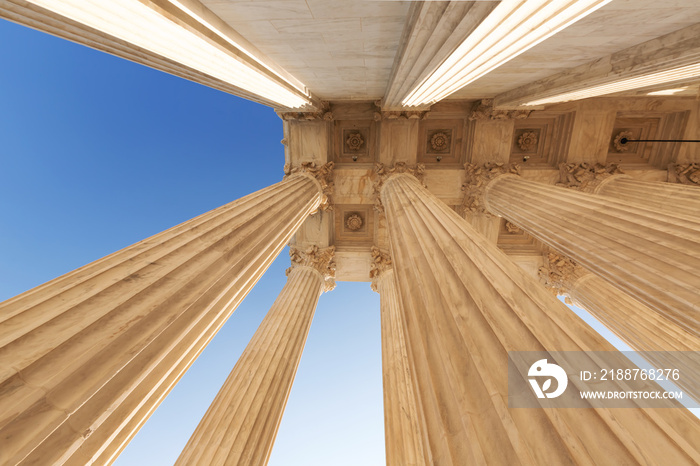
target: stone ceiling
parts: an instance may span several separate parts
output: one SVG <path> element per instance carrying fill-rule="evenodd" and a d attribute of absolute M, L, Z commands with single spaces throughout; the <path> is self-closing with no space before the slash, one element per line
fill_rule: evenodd
<path fill-rule="evenodd" d="M 267 55 L 305 84 L 315 95 L 328 100 L 364 100 L 381 98 L 384 94 L 412 2 L 380 0 L 201 0 L 204 4 Z M 615 0 L 609 4 L 455 94 L 451 98 L 467 99 L 488 97 L 625 48 L 700 22 L 700 3 L 696 0 Z"/>

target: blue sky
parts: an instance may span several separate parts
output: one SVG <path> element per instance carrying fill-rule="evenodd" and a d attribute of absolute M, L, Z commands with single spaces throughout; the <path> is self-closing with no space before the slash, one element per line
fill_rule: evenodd
<path fill-rule="evenodd" d="M 283 163 L 282 122 L 271 109 L 93 50 L 0 20 L 0 221 L 0 301 L 212 209 L 281 180 Z M 270 462 L 271 466 L 378 465 L 384 462 L 379 311 L 379 298 L 366 283 L 340 283 L 336 290 L 321 297 Z M 286 248 L 240 307 L 118 460 L 118 466 L 172 465 L 285 282 L 289 260 Z"/>
<path fill-rule="evenodd" d="M 271 109 L 93 50 L 0 20 L 0 213 L 0 301 L 219 206 L 281 180 L 283 163 L 282 122 Z M 379 298 L 366 283 L 339 283 L 337 289 L 321 298 L 272 455 L 270 466 L 383 465 L 384 461 L 379 312 Z M 171 466 L 285 282 L 284 270 L 290 265 L 286 249 L 118 460 L 117 465 Z M 620 349 L 626 348 L 591 317 L 576 311 Z"/>

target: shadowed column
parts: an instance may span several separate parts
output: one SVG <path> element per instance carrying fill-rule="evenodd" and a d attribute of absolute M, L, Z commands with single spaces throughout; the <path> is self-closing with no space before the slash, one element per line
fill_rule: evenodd
<path fill-rule="evenodd" d="M 319 175 L 319 169 L 307 165 L 307 172 L 291 175 L 287 179 L 133 245 L 0 304 L 0 323 L 4 329 L 0 341 L 0 464 L 107 464 L 112 462 L 243 299 L 305 219 L 324 202 L 323 185 L 310 174 Z"/>
<path fill-rule="evenodd" d="M 644 208 L 661 211 L 667 214 L 690 217 L 696 220 L 700 209 L 700 187 L 689 180 L 698 177 L 692 173 L 686 173 L 693 170 L 681 165 L 671 165 L 668 169 L 668 179 L 678 179 L 679 183 L 638 180 L 624 174 L 617 164 L 566 163 L 560 165 L 560 179 L 558 185 L 578 189 L 585 192 L 606 196 L 627 202 L 636 203 Z"/>
<path fill-rule="evenodd" d="M 398 289 L 405 316 L 407 348 L 416 373 L 417 391 L 428 432 L 428 447 L 435 465 L 504 464 L 696 464 L 700 459 L 700 421 L 684 409 L 512 409 L 508 407 L 507 359 L 509 351 L 612 351 L 613 347 L 454 212 L 430 193 L 412 176 L 384 171 L 386 178 L 379 190 L 385 210 Z"/>
<path fill-rule="evenodd" d="M 529 181 L 511 174 L 497 176 L 486 183 L 482 193 L 484 205 L 487 211 L 504 217 L 549 246 L 571 258 L 584 267 L 649 307 L 656 310 L 665 318 L 687 328 L 697 328 L 700 303 L 700 220 L 646 208 L 637 203 Z"/>
<path fill-rule="evenodd" d="M 678 368 L 682 376 L 674 383 L 695 399 L 700 401 L 700 376 L 698 372 L 697 359 L 692 352 L 700 351 L 700 328 L 686 328 L 666 319 L 657 312 L 629 296 L 599 277 L 587 271 L 570 259 L 555 253 L 551 252 L 546 255 L 545 266 L 540 269 L 540 274 L 551 291 L 569 297 L 573 304 L 587 311 L 635 351 L 645 352 L 641 355 L 658 369 Z"/>
<path fill-rule="evenodd" d="M 320 250 L 315 245 L 305 251 L 290 249 L 292 266 L 288 271 L 288 280 L 189 441 L 177 461 L 176 465 L 213 465 L 264 466 L 268 461 L 303 350 L 320 294 L 334 288 L 333 247 Z"/>
<path fill-rule="evenodd" d="M 416 405 L 414 382 L 407 353 L 402 311 L 396 288 L 390 256 L 373 246 L 372 251 L 373 261 L 370 273 L 372 281 L 372 289 L 380 294 L 381 331 L 382 335 L 382 358 L 384 402 L 386 466 L 419 466 L 432 463 L 428 452 L 423 448 L 425 428 Z"/>

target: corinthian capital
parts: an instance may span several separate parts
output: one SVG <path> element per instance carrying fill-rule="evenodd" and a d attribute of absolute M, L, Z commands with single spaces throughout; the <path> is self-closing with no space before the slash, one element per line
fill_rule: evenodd
<path fill-rule="evenodd" d="M 291 267 L 286 270 L 287 276 L 296 267 L 309 267 L 315 269 L 323 276 L 325 281 L 324 292 L 330 291 L 335 288 L 335 280 L 336 266 L 334 260 L 335 247 L 320 248 L 315 245 L 304 248 L 290 247 L 290 253 Z"/>
<path fill-rule="evenodd" d="M 333 210 L 332 199 L 334 188 L 334 176 L 333 171 L 334 163 L 331 162 L 318 166 L 313 162 L 306 162 L 297 167 L 293 167 L 288 164 L 284 166 L 285 179 L 290 176 L 298 174 L 310 177 L 318 182 L 323 198 L 320 208 L 325 211 L 329 211 Z"/>
<path fill-rule="evenodd" d="M 529 117 L 531 110 L 496 110 L 493 106 L 493 99 L 482 99 L 482 100 L 475 102 L 469 116 L 469 120 L 497 120 L 520 119 L 524 119 Z"/>
<path fill-rule="evenodd" d="M 374 245 L 371 249 L 372 262 L 370 265 L 370 270 L 371 288 L 375 291 L 377 291 L 377 282 L 380 276 L 385 272 L 393 268 L 391 257 L 389 253 L 383 251 Z"/>
<path fill-rule="evenodd" d="M 700 163 L 692 163 L 690 164 L 672 164 L 668 166 L 668 181 L 682 184 L 700 186 Z"/>
<path fill-rule="evenodd" d="M 373 193 L 375 200 L 374 206 L 375 210 L 381 213 L 384 211 L 380 196 L 382 188 L 387 179 L 396 174 L 408 174 L 414 176 L 419 182 L 423 183 L 425 168 L 425 164 L 418 164 L 414 166 L 410 166 L 404 162 L 397 162 L 390 168 L 382 163 L 376 163 L 374 173 L 375 174 L 373 188 Z"/>
<path fill-rule="evenodd" d="M 550 252 L 545 255 L 545 265 L 539 269 L 539 275 L 545 286 L 556 295 L 568 295 L 573 288 L 575 282 L 587 273 L 584 269 L 571 259 L 558 253 Z"/>
<path fill-rule="evenodd" d="M 486 211 L 483 199 L 486 187 L 490 181 L 499 176 L 505 174 L 514 174 L 519 175 L 519 166 L 515 164 L 494 163 L 490 162 L 481 165 L 470 163 L 465 164 L 465 181 L 461 188 L 464 195 L 460 211 L 462 215 L 468 212 L 490 214 Z"/>
<path fill-rule="evenodd" d="M 593 164 L 587 163 L 562 163 L 559 167 L 560 180 L 556 185 L 560 186 L 577 189 L 588 192 L 595 192 L 600 185 L 607 179 L 614 175 L 625 174 L 619 167 L 619 164 L 612 163 L 608 164 L 603 164 L 597 163 Z"/>

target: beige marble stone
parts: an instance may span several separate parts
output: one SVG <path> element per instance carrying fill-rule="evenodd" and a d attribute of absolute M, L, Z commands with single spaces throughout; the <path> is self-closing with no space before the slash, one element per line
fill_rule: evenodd
<path fill-rule="evenodd" d="M 651 209 L 687 217 L 695 220 L 700 210 L 700 186 L 693 186 L 660 182 L 653 182 L 638 180 L 626 175 L 616 175 L 602 182 L 598 187 L 594 189 L 594 193 L 614 198 L 637 203 Z"/>
<path fill-rule="evenodd" d="M 449 465 L 482 464 L 693 464 L 699 460 L 700 423 L 685 410 L 603 409 L 567 409 L 521 410 L 507 408 L 507 371 L 494 369 L 504 366 L 508 351 L 539 350 L 613 350 L 608 343 L 473 229 L 466 222 L 427 191 L 411 175 L 399 174 L 386 180 L 380 193 L 386 212 L 398 291 L 404 314 L 408 356 L 415 370 L 416 390 L 427 428 L 427 446 L 432 456 L 432 464 Z"/>
<path fill-rule="evenodd" d="M 0 17 L 133 61 L 192 81 L 266 105 L 281 108 L 286 107 L 271 96 L 265 97 L 252 90 L 247 90 L 213 75 L 196 65 L 196 61 L 184 56 L 177 58 L 144 48 L 142 44 L 134 44 L 99 30 L 100 24 L 83 24 L 27 1 L 19 0 L 8 0 L 0 4 Z M 177 24 L 185 30 L 201 38 L 228 54 L 262 79 L 269 79 L 277 85 L 308 102 L 310 108 L 318 104 L 317 100 L 309 97 L 307 90 L 303 84 L 247 40 L 219 17 L 197 0 L 179 0 L 184 9 L 153 1 L 147 5 L 156 13 Z"/>
<path fill-rule="evenodd" d="M 0 427 L 1 439 L 0 464 L 67 464 L 108 463 L 112 461 L 244 298 L 307 216 L 319 207 L 322 197 L 317 180 L 299 173 L 282 182 L 221 207 L 65 275 L 7 301 L 0 306 L 3 330 L 0 345 Z"/>
<path fill-rule="evenodd" d="M 507 405 L 507 375 L 494 368 L 503 366 L 508 351 L 539 350 L 612 350 L 610 345 L 474 230 L 454 212 L 441 203 L 409 175 L 401 174 L 388 179 L 384 184 L 381 195 L 386 211 L 399 296 L 403 305 L 408 353 L 416 374 L 416 389 L 426 423 L 433 464 L 448 465 L 483 464 L 560 464 L 577 463 L 606 464 L 663 463 L 692 464 L 698 460 L 698 420 L 684 410 L 649 411 L 640 409 L 558 410 L 510 410 Z"/>
<path fill-rule="evenodd" d="M 185 447 L 175 464 L 184 466 L 196 464 L 219 465 L 263 466 L 267 465 L 303 350 L 320 294 L 329 288 L 326 283 L 334 278 L 333 248 L 320 249 L 313 247 L 306 250 L 291 250 L 292 266 L 288 271 L 288 280 L 277 298 Z"/>
<path fill-rule="evenodd" d="M 372 280 L 372 288 L 380 294 L 381 331 L 382 335 L 382 364 L 384 397 L 386 466 L 417 466 L 431 463 L 430 453 L 423 448 L 426 438 L 425 426 L 420 413 L 416 406 L 417 402 L 413 385 L 414 381 L 413 371 L 408 360 L 404 326 L 403 313 L 396 289 L 394 274 L 389 254 L 376 247 L 372 249 L 373 261 L 370 276 Z"/>
<path fill-rule="evenodd" d="M 696 24 L 665 35 L 597 59 L 593 61 L 498 95 L 494 100 L 498 108 L 516 108 L 529 102 L 570 92 L 677 68 L 697 63 L 700 58 L 700 24 Z"/>
<path fill-rule="evenodd" d="M 487 15 L 491 12 L 498 2 L 492 1 L 470 2 L 430 2 L 414 3 L 408 15 L 403 39 L 396 54 L 391 76 L 381 105 L 386 110 L 401 109 L 401 101 L 448 57 L 453 50 L 462 43 Z"/>
<path fill-rule="evenodd" d="M 695 24 L 700 22 L 700 5 L 690 0 L 677 0 L 661 3 L 656 0 L 614 0 L 592 14 L 573 24 L 485 76 L 485 77 L 455 93 L 451 98 L 462 99 L 492 97 L 519 87 L 530 84 L 627 48 L 637 45 Z"/>
<path fill-rule="evenodd" d="M 528 181 L 513 175 L 504 175 L 495 179 L 487 186 L 484 198 L 488 211 L 503 216 L 554 249 L 571 258 L 581 265 L 658 312 L 670 320 L 693 327 L 700 304 L 700 238 L 700 222 L 687 217 L 678 217 L 658 210 L 646 209 L 639 204 L 600 195 L 581 193 L 574 190 Z"/>
<path fill-rule="evenodd" d="M 508 349 L 610 349 L 605 342 L 511 264 L 495 244 L 514 253 L 513 259 L 532 275 L 542 260 L 514 240 L 504 241 L 501 220 L 482 209 L 464 213 L 472 228 L 454 212 L 464 206 L 465 163 L 507 163 L 526 159 L 513 151 L 518 132 L 546 120 L 567 120 L 559 130 L 542 133 L 557 140 L 549 160 L 522 168 L 520 181 L 494 185 L 488 205 L 519 228 L 574 257 L 596 274 L 580 283 L 579 300 L 628 341 L 644 348 L 697 336 L 699 245 L 695 187 L 661 185 L 667 164 L 700 162 L 700 145 L 654 146 L 653 155 L 623 168 L 629 177 L 609 180 L 594 197 L 552 186 L 559 181 L 558 163 L 609 163 L 612 132 L 619 122 L 645 118 L 686 139 L 700 139 L 700 101 L 688 91 L 685 98 L 630 95 L 549 105 L 516 122 L 508 113 L 473 111 L 487 98 L 509 107 L 520 97 L 556 87 L 574 76 L 574 87 L 611 74 L 607 67 L 622 73 L 647 72 L 696 54 L 700 6 L 688 1 L 616 0 L 454 94 L 454 99 L 408 113 L 397 103 L 463 41 L 497 2 L 437 2 L 306 0 L 179 0 L 206 24 L 185 15 L 168 1 L 145 2 L 278 82 L 312 94 L 313 112 L 281 112 L 287 166 L 337 164 L 320 182 L 298 176 L 119 252 L 0 305 L 0 375 L 0 463 L 111 463 L 183 374 L 288 240 L 297 248 L 334 246 L 346 207 L 361 211 L 370 230 L 365 242 L 339 246 L 335 256 L 338 280 L 368 281 L 372 262 L 371 244 L 393 249 L 397 269 L 379 278 L 387 402 L 387 448 L 389 464 L 565 464 L 699 463 L 697 423 L 681 410 L 660 414 L 644 411 L 536 412 L 530 417 L 506 408 L 504 377 L 487 369 L 502 364 Z M 248 419 L 213 407 L 182 463 L 226 463 L 223 452 L 234 452 L 243 464 L 266 459 L 294 371 L 285 366 L 285 382 L 275 386 L 274 404 L 227 386 L 218 402 L 253 408 Z M 1 17 L 273 107 L 277 104 L 76 22 L 64 19 L 24 0 L 0 1 Z M 425 162 L 422 179 L 427 191 L 402 174 L 383 188 L 388 215 L 370 213 L 375 201 L 376 163 L 414 165 Z M 273 326 L 295 307 L 273 309 L 259 339 L 308 332 L 313 297 L 307 292 L 304 319 Z M 366 151 L 358 161 L 342 156 L 345 128 L 365 129 Z M 440 162 L 428 143 L 435 131 L 451 133 L 453 153 Z M 278 351 L 256 360 L 257 339 L 240 367 L 289 356 Z M 622 319 L 603 304 L 617 300 L 627 314 L 650 313 L 642 320 Z M 239 431 L 233 436 L 206 425 L 220 414 Z M 634 306 L 613 289 L 610 283 L 636 297 Z M 216 450 L 217 460 L 186 459 Z M 275 366 L 255 379 L 270 382 Z M 268 412 L 270 421 L 263 433 L 259 422 Z M 285 303 L 301 293 L 283 292 Z M 301 272 L 291 271 L 289 286 Z M 321 203 L 326 210 L 310 215 Z"/>
<path fill-rule="evenodd" d="M 692 355 L 677 352 L 700 352 L 700 328 L 697 324 L 693 327 L 681 325 L 669 319 L 617 289 L 604 280 L 581 267 L 569 258 L 550 251 L 539 272 L 546 285 L 556 293 L 566 296 L 575 305 L 587 311 L 633 350 L 643 352 L 644 357 L 655 367 L 661 369 L 674 368 L 679 369 L 682 375 L 680 379 L 674 383 L 696 400 L 700 400 L 700 374 L 696 372 L 697 363 L 692 360 Z"/>

